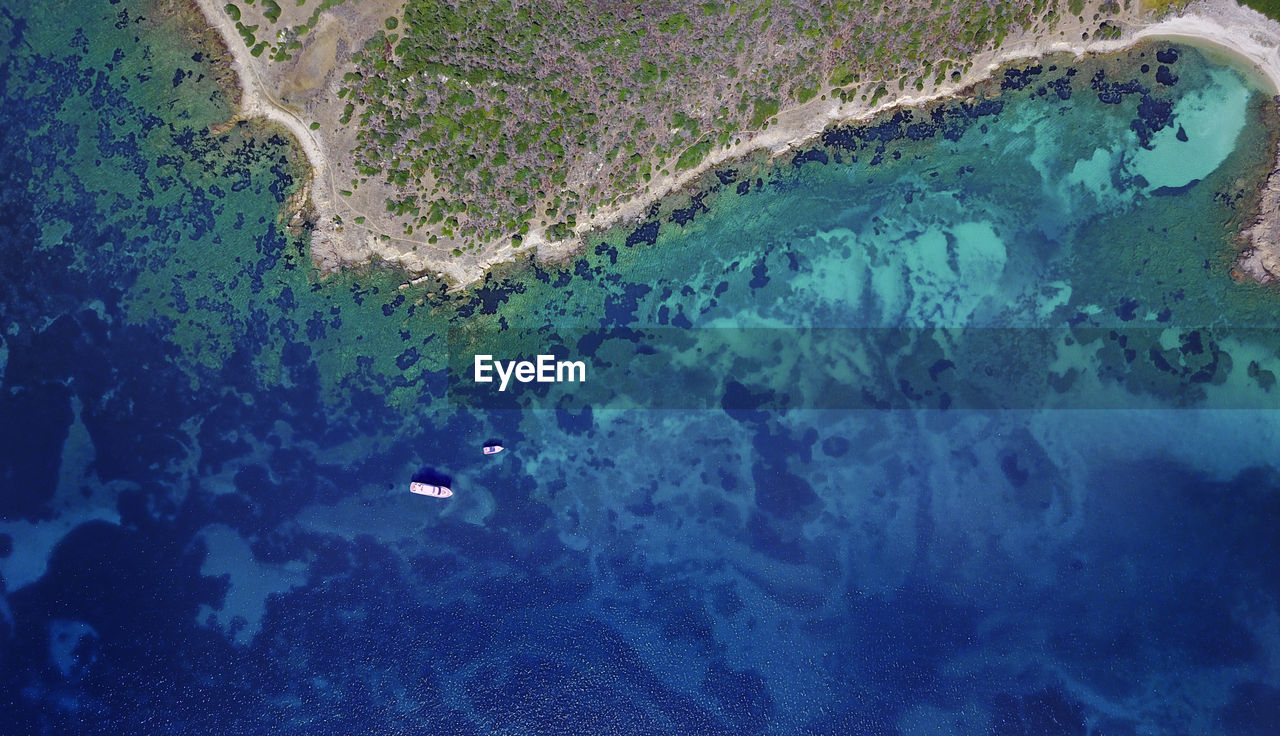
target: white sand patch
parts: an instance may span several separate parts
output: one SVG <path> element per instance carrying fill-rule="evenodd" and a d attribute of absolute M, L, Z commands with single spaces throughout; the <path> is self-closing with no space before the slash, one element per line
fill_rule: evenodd
<path fill-rule="evenodd" d="M 959 222 L 945 229 L 930 225 L 907 247 L 901 248 L 903 265 L 911 291 L 909 305 L 903 305 L 907 323 L 948 326 L 968 324 L 986 299 L 999 292 L 999 282 L 1007 261 L 1007 249 L 990 222 L 984 221 Z M 894 271 L 886 271 L 875 283 L 889 289 Z M 898 320 L 886 299 L 886 309 L 882 317 L 890 325 Z M 900 304 L 904 296 L 900 291 L 894 296 Z"/>
<path fill-rule="evenodd" d="M 8 557 L 0 559 L 0 574 L 8 591 L 16 591 L 36 581 L 45 573 L 49 556 L 56 545 L 78 525 L 99 519 L 114 524 L 119 524 L 116 502 L 119 492 L 135 485 L 123 480 L 103 485 L 89 469 L 96 455 L 89 432 L 81 420 L 82 402 L 73 396 L 72 403 L 74 418 L 63 446 L 57 490 L 50 504 L 55 516 L 51 519 L 33 523 L 25 520 L 0 521 L 0 534 L 9 534 L 14 548 Z"/>
<path fill-rule="evenodd" d="M 1280 384 L 1271 385 L 1267 397 L 1259 401 L 1260 385 L 1258 379 L 1249 375 L 1249 365 L 1255 362 L 1261 370 L 1273 364 L 1274 348 L 1249 340 L 1228 335 L 1214 339 L 1231 358 L 1232 368 L 1221 385 L 1207 384 L 1203 385 L 1209 405 L 1223 407 L 1254 407 L 1263 408 L 1280 406 Z"/>
<path fill-rule="evenodd" d="M 807 272 L 794 275 L 790 280 L 793 290 L 799 295 L 810 295 L 812 302 L 856 307 L 863 298 L 868 264 L 866 250 L 859 242 L 857 234 L 848 228 L 838 227 L 831 230 L 817 232 L 802 248 L 810 257 L 811 269 Z M 843 255 L 847 248 L 849 256 Z"/>
<path fill-rule="evenodd" d="M 1095 149 L 1093 155 L 1087 159 L 1078 159 L 1072 169 L 1062 181 L 1060 199 L 1064 202 L 1070 202 L 1068 193 L 1072 189 L 1079 188 L 1093 195 L 1099 203 L 1113 209 L 1132 201 L 1133 197 L 1132 192 L 1120 192 L 1113 186 L 1112 171 L 1117 163 L 1117 154 L 1109 149 L 1099 147 Z"/>
<path fill-rule="evenodd" d="M 57 489 L 54 497 L 65 503 L 76 497 L 81 495 L 81 488 L 90 478 L 91 466 L 96 457 L 96 451 L 88 430 L 81 418 L 83 405 L 78 397 L 72 397 L 72 404 L 74 419 L 68 430 L 68 434 L 63 446 Z"/>
<path fill-rule="evenodd" d="M 256 560 L 248 543 L 234 530 L 222 524 L 214 524 L 202 529 L 196 537 L 203 540 L 208 552 L 200 574 L 212 577 L 227 576 L 231 582 L 222 607 L 217 609 L 201 604 L 196 623 L 216 629 L 238 644 L 247 646 L 260 629 L 267 599 L 271 595 L 284 593 L 304 584 L 307 580 L 306 565 L 303 561 L 291 561 L 281 564 L 262 563 Z"/>
<path fill-rule="evenodd" d="M 1051 282 L 1044 283 L 1039 290 L 1040 299 L 1037 308 L 1037 317 L 1043 321 L 1048 321 L 1056 310 L 1069 304 L 1073 289 L 1067 281 L 1056 280 Z"/>
<path fill-rule="evenodd" d="M 76 527 L 83 523 L 96 520 L 118 523 L 118 517 L 114 512 L 104 509 L 87 509 L 80 513 L 63 514 L 54 519 L 33 524 L 25 520 L 0 523 L 0 533 L 8 534 L 13 541 L 13 550 L 9 556 L 0 560 L 0 574 L 8 591 L 15 591 L 34 583 L 45 574 L 49 557 L 54 547 Z"/>
<path fill-rule="evenodd" d="M 1151 136 L 1152 149 L 1139 148 L 1132 154 L 1131 169 L 1145 178 L 1151 187 L 1179 187 L 1210 175 L 1235 149 L 1237 137 L 1245 125 L 1250 90 L 1227 72 L 1210 70 L 1215 85 L 1188 94 L 1181 98 L 1174 107 L 1174 125 L 1163 129 Z M 1177 139 L 1178 130 L 1184 130 L 1188 138 L 1185 143 Z"/>

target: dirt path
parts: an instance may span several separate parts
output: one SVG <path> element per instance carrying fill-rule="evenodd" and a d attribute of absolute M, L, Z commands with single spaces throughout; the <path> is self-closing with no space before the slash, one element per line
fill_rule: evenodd
<path fill-rule="evenodd" d="M 625 203 L 603 209 L 577 225 L 572 238 L 552 242 L 536 227 L 524 240 L 543 261 L 567 258 L 580 249 L 584 235 L 640 218 L 652 203 L 687 186 L 716 166 L 763 149 L 776 156 L 811 143 L 831 124 L 859 122 L 896 107 L 915 107 L 940 98 L 952 97 L 989 77 L 1004 65 L 1056 53 L 1104 53 L 1122 50 L 1145 38 L 1165 37 L 1212 44 L 1252 64 L 1280 92 L 1280 25 L 1231 0 L 1209 0 L 1194 5 L 1185 14 L 1156 21 L 1131 10 L 1115 20 L 1126 30 L 1123 39 L 1096 41 L 1068 40 L 1096 27 L 1096 22 L 1070 21 L 1048 32 L 1032 30 L 997 49 L 974 57 L 969 70 L 959 81 L 925 85 L 925 90 L 894 94 L 874 107 L 860 100 L 817 99 L 781 112 L 766 130 L 742 134 L 739 144 L 716 150 L 693 169 L 655 178 L 648 188 Z M 339 200 L 333 177 L 334 166 L 326 153 L 323 131 L 314 131 L 299 117 L 271 95 L 258 65 L 217 0 L 196 0 L 204 16 L 222 35 L 231 53 L 242 91 L 240 118 L 263 117 L 281 124 L 297 138 L 312 168 L 313 178 L 309 193 L 317 216 L 317 229 L 313 232 L 312 253 L 322 271 L 379 257 L 404 264 L 409 270 L 444 275 L 461 288 L 481 280 L 489 266 L 514 258 L 513 252 L 479 254 L 467 259 L 424 257 L 403 251 L 418 241 L 392 234 L 377 235 L 377 230 L 368 226 L 343 232 L 334 219 L 341 214 L 364 215 Z M 1280 175 L 1273 174 L 1269 189 L 1274 201 L 1251 231 L 1255 243 L 1280 233 Z M 1255 268 L 1244 270 L 1258 280 L 1280 277 L 1280 244 L 1270 244 L 1268 253 L 1255 256 Z"/>

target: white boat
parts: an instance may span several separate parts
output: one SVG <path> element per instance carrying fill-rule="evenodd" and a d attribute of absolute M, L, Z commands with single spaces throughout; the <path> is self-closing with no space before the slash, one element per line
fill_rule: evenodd
<path fill-rule="evenodd" d="M 451 489 L 445 486 L 428 484 L 414 481 L 410 485 L 410 491 L 415 494 L 440 498 L 446 498 L 450 497 L 454 494 Z"/>
<path fill-rule="evenodd" d="M 495 444 L 493 445 L 487 445 L 483 447 L 483 454 L 488 455 L 493 455 L 498 453 L 502 451 L 504 447 L 500 445 Z"/>

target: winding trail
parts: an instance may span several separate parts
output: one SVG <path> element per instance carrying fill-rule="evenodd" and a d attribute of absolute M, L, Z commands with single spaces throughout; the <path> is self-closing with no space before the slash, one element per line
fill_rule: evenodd
<path fill-rule="evenodd" d="M 916 107 L 936 99 L 959 96 L 1006 65 L 1058 53 L 1082 54 L 1118 52 L 1144 39 L 1166 38 L 1213 46 L 1253 67 L 1276 93 L 1280 93 L 1280 24 L 1231 0 L 1203 0 L 1180 15 L 1157 19 L 1129 10 L 1116 19 L 1126 31 L 1121 39 L 1093 41 L 1050 40 L 1031 32 L 1005 46 L 973 57 L 971 69 L 959 81 L 927 86 L 916 94 L 900 93 L 873 107 L 862 101 L 816 100 L 780 112 L 767 130 L 744 133 L 736 145 L 715 150 L 695 168 L 655 179 L 649 188 L 626 202 L 603 208 L 577 225 L 573 237 L 551 242 L 544 231 L 536 228 L 524 239 L 541 260 L 558 260 L 578 253 L 589 234 L 640 219 L 652 203 L 687 187 L 714 167 L 764 149 L 775 157 L 809 144 L 832 124 L 860 122 L 894 108 Z M 378 238 L 417 246 L 426 242 L 384 232 L 371 225 L 379 220 L 340 201 L 321 131 L 315 131 L 269 92 L 256 62 L 217 0 L 195 0 L 208 22 L 220 33 L 229 49 L 241 88 L 240 119 L 262 117 L 281 124 L 296 137 L 312 168 L 313 177 L 309 195 L 318 217 L 312 243 L 313 257 L 323 271 L 380 256 L 424 275 L 409 283 L 417 283 L 433 275 L 448 276 L 459 289 L 480 281 L 490 266 L 515 259 L 515 252 L 491 253 L 469 263 L 413 255 L 379 243 Z M 1251 242 L 1241 257 L 1241 272 L 1263 283 L 1280 278 L 1280 158 L 1264 192 L 1262 215 L 1243 235 Z M 370 224 L 359 226 L 366 234 L 339 231 L 334 218 L 343 213 L 363 215 Z M 1073 20 L 1050 31 L 1075 36 L 1097 25 Z"/>
<path fill-rule="evenodd" d="M 335 189 L 332 179 L 330 162 L 317 131 L 312 131 L 300 117 L 271 95 L 261 77 L 249 49 L 242 40 L 233 22 L 222 9 L 218 0 L 196 0 L 197 5 L 208 23 L 220 34 L 228 51 L 239 83 L 240 93 L 239 110 L 235 119 L 265 118 L 286 128 L 295 138 L 308 160 L 312 173 L 312 185 L 308 194 L 318 215 L 318 223 L 330 224 L 338 209 Z"/>

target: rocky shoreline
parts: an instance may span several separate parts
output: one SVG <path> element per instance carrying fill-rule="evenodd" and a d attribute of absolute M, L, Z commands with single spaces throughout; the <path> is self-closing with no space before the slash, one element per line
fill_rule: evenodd
<path fill-rule="evenodd" d="M 1260 188 L 1255 212 L 1251 222 L 1240 231 L 1239 239 L 1242 250 L 1237 259 L 1237 276 L 1264 284 L 1269 284 L 1280 281 L 1280 150 L 1278 150 L 1273 168 Z M 1272 113 L 1274 126 L 1280 126 L 1280 116 L 1273 107 Z M 1280 94 L 1274 100 L 1280 107 Z"/>
<path fill-rule="evenodd" d="M 862 123 L 895 109 L 914 109 L 939 99 L 962 96 L 1011 64 L 1063 53 L 1079 55 L 1122 51 L 1145 39 L 1166 38 L 1214 47 L 1255 68 L 1276 92 L 1280 92 L 1280 24 L 1231 0 L 1210 0 L 1192 5 L 1181 14 L 1157 19 L 1132 13 L 1122 19 L 1125 33 L 1120 39 L 1075 42 L 1026 37 L 975 58 L 971 72 L 958 82 L 939 85 L 915 94 L 900 94 L 886 104 L 872 106 L 860 101 L 817 100 L 780 113 L 767 130 L 744 134 L 741 144 L 715 151 L 697 166 L 663 181 L 655 180 L 652 190 L 578 223 L 571 237 L 552 241 L 538 228 L 528 234 L 523 251 L 479 254 L 467 259 L 436 258 L 419 252 L 416 245 L 399 237 L 378 237 L 373 230 L 341 227 L 343 208 L 332 181 L 335 163 L 322 130 L 314 130 L 270 94 L 258 62 L 249 54 L 215 0 L 195 0 L 209 24 L 223 36 L 241 87 L 239 119 L 261 116 L 283 125 L 298 141 L 314 172 L 308 190 L 313 219 L 311 252 L 314 265 L 324 273 L 378 259 L 399 266 L 409 274 L 409 285 L 441 277 L 457 289 L 479 284 L 494 265 L 517 260 L 521 254 L 533 252 L 539 261 L 561 261 L 575 256 L 596 233 L 621 226 L 640 224 L 655 207 L 670 197 L 684 198 L 716 169 L 763 153 L 774 160 L 804 149 L 835 126 Z M 1262 191 L 1254 222 L 1242 230 L 1238 273 L 1265 284 L 1280 279 L 1280 155 Z"/>

